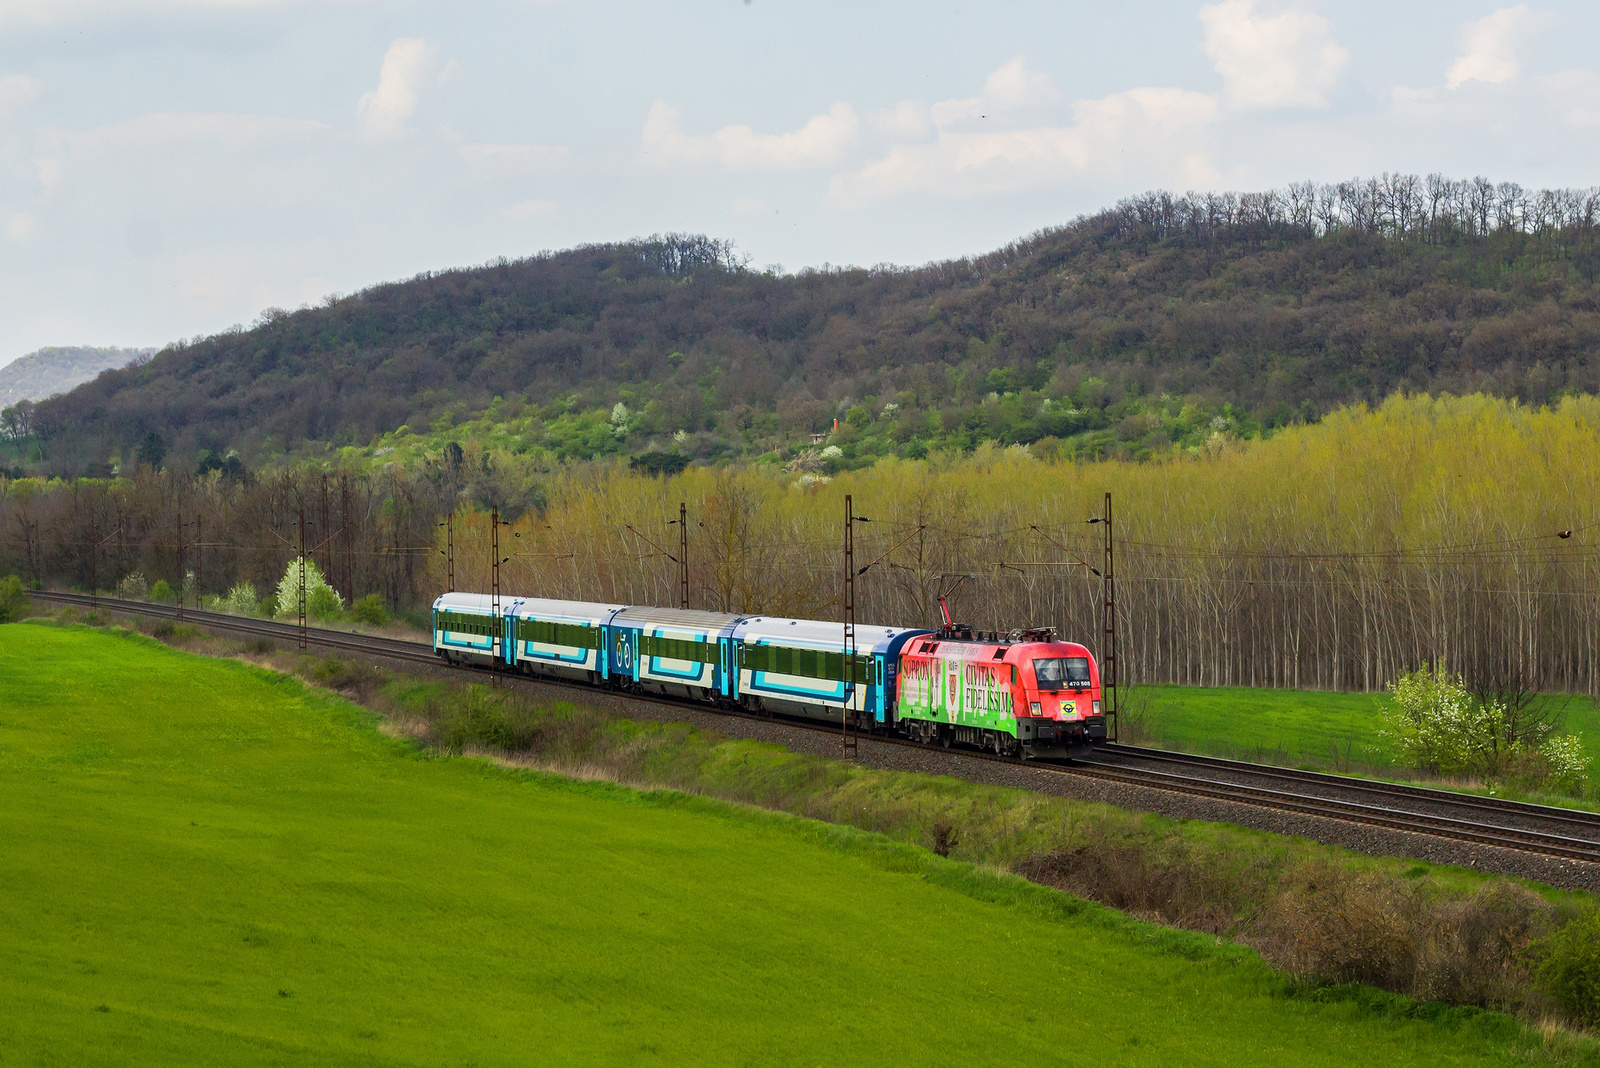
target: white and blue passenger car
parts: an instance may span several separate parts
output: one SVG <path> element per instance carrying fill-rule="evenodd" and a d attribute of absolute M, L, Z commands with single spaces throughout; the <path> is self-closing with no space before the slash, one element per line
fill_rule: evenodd
<path fill-rule="evenodd" d="M 847 663 L 842 623 L 688 610 L 523 597 L 502 597 L 497 618 L 489 595 L 450 592 L 434 602 L 434 649 L 447 660 L 499 665 L 525 674 L 556 676 L 636 692 L 647 692 L 744 706 L 751 709 L 836 719 L 845 707 L 861 713 L 864 721 L 893 726 L 897 662 L 902 646 L 927 630 L 857 626 L 855 658 Z"/>
<path fill-rule="evenodd" d="M 707 700 L 733 698 L 732 632 L 741 617 L 735 615 L 705 611 L 634 606 L 618 611 L 610 622 L 610 648 L 615 676 L 630 689 Z"/>
<path fill-rule="evenodd" d="M 487 666 L 497 660 L 504 661 L 505 617 L 515 609 L 518 599 L 502 597 L 500 601 L 500 618 L 493 613 L 493 598 L 486 594 L 446 593 L 435 600 L 433 607 L 434 652 L 447 661 L 473 663 Z"/>
<path fill-rule="evenodd" d="M 506 664 L 525 673 L 553 675 L 588 682 L 598 682 L 610 676 L 609 663 L 608 624 L 626 606 L 607 604 L 536 598 L 519 598 L 507 615 L 506 625 L 510 638 Z"/>
<path fill-rule="evenodd" d="M 855 629 L 856 656 L 853 665 L 846 665 L 844 653 L 844 628 L 842 623 L 758 616 L 742 619 L 733 631 L 739 659 L 737 695 L 746 707 L 796 714 L 836 718 L 847 703 L 866 720 L 892 726 L 897 664 L 900 651 L 907 641 L 930 631 L 858 625 Z"/>

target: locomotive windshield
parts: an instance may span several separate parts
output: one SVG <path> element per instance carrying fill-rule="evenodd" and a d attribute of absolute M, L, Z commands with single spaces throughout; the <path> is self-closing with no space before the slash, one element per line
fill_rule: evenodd
<path fill-rule="evenodd" d="M 1089 660 L 1085 657 L 1069 657 L 1065 658 L 1035 659 L 1033 663 L 1038 684 L 1041 689 L 1050 690 L 1087 687 L 1090 683 Z"/>

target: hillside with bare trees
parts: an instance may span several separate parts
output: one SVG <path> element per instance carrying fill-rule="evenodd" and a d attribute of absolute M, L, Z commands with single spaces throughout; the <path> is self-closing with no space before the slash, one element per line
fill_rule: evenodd
<path fill-rule="evenodd" d="M 173 344 L 144 365 L 110 373 L 40 406 L 17 463 L 29 473 L 106 473 L 140 462 L 179 469 L 233 452 L 248 467 L 344 447 L 373 450 L 400 430 L 439 434 L 438 446 L 512 422 L 517 447 L 557 462 L 614 456 L 701 463 L 764 456 L 788 462 L 841 420 L 840 466 L 996 443 L 1044 443 L 1047 454 L 1139 458 L 1201 446 L 1219 426 L 1245 437 L 1403 390 L 1489 393 L 1536 403 L 1600 389 L 1600 195 L 1593 190 L 1526 190 L 1514 185 L 1389 175 L 1373 179 L 1239 195 L 1145 195 L 978 258 L 919 266 L 758 273 L 726 242 L 677 234 L 421 275 L 293 312 L 270 308 L 254 327 Z"/>

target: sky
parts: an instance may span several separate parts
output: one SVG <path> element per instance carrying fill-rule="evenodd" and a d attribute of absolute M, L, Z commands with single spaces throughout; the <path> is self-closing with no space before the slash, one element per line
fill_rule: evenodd
<path fill-rule="evenodd" d="M 1146 190 L 1254 189 L 1399 171 L 1519 182 L 1526 186 L 1600 186 L 1600 4 L 1564 2 L 1502 6 L 1453 0 L 1220 0 L 1213 2 L 686 0 L 677 4 L 560 0 L 0 0 L 0 364 L 45 345 L 157 345 L 250 324 L 268 307 L 294 308 L 422 272 L 676 230 L 733 240 L 755 268 L 922 263 L 983 252 Z"/>

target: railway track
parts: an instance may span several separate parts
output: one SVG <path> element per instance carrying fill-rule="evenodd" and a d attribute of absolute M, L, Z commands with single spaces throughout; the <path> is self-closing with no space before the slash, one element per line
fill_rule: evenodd
<path fill-rule="evenodd" d="M 1493 815 L 1512 822 L 1540 824 L 1530 829 L 1562 829 L 1568 834 L 1600 843 L 1600 813 L 1549 806 L 1383 781 L 1119 744 L 1108 744 L 1096 752 L 1095 761 L 1113 767 L 1176 766 L 1213 772 L 1248 781 L 1291 783 L 1302 789 L 1356 793 L 1375 799 L 1420 804 L 1458 815 Z"/>
<path fill-rule="evenodd" d="M 1060 764 L 1031 761 L 1026 766 L 1047 773 L 1085 776 L 1147 788 L 1590 863 L 1600 864 L 1600 814 L 1378 781 L 1129 746 L 1109 745 L 1092 760 Z M 425 643 L 308 626 L 307 644 L 439 667 L 445 666 Z M 187 609 L 183 621 L 231 633 L 294 642 L 300 637 L 297 625 Z M 108 610 L 171 619 L 178 617 L 175 607 L 99 597 L 94 602 Z M 79 607 L 91 606 L 89 595 L 41 591 L 34 597 Z M 785 726 L 836 734 L 837 728 L 812 721 L 784 717 Z M 1016 765 L 1018 759 L 952 749 L 962 757 Z M 708 711 L 708 705 L 651 696 L 651 703 Z M 921 749 L 921 744 L 889 736 L 874 736 L 872 742 Z M 540 678 L 539 683 L 592 693 L 579 683 Z M 772 718 L 731 710 L 730 715 L 770 722 Z M 457 669 L 481 674 L 483 669 L 461 666 Z"/>

